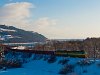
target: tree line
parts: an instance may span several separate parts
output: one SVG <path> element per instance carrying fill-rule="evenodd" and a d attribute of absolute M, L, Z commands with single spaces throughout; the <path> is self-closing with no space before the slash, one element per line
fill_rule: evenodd
<path fill-rule="evenodd" d="M 83 40 L 76 40 L 64 41 L 50 40 L 48 41 L 44 44 L 38 44 L 33 48 L 36 50 L 59 50 L 74 51 L 80 51 L 84 50 L 88 55 L 89 58 L 93 57 L 96 58 L 100 58 L 100 38 L 87 38 Z"/>

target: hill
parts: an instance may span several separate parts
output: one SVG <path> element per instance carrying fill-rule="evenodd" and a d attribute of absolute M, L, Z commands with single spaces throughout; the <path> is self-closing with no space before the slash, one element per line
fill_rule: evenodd
<path fill-rule="evenodd" d="M 44 42 L 46 39 L 46 37 L 41 34 L 37 33 L 38 32 L 28 31 L 11 26 L 1 25 L 0 26 L 0 38 L 1 42 L 6 42 L 13 43 L 17 42 L 15 43 L 24 42 Z"/>

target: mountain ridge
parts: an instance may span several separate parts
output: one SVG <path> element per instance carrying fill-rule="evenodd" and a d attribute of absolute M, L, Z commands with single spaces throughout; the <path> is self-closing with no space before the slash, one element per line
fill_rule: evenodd
<path fill-rule="evenodd" d="M 0 25 L 0 34 L 1 42 L 14 43 L 16 43 L 25 42 L 23 43 L 28 42 L 44 42 L 47 38 L 41 34 L 38 33 L 33 31 L 28 31 L 21 29 L 17 28 L 13 26 Z"/>

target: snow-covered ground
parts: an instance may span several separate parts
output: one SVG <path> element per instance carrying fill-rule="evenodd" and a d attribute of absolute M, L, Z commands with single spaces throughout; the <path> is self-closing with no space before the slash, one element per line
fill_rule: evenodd
<path fill-rule="evenodd" d="M 32 60 L 27 63 L 24 63 L 22 68 L 7 69 L 6 71 L 2 71 L 1 69 L 0 74 L 1 75 L 59 75 L 59 71 L 64 67 L 64 65 L 57 63 L 61 60 L 64 59 L 68 59 L 69 60 L 68 63 L 65 64 L 70 64 L 75 66 L 75 67 L 73 72 L 68 74 L 69 75 L 100 75 L 100 61 L 99 60 L 94 63 L 91 64 L 86 66 L 81 66 L 78 64 L 76 63 L 79 61 L 84 59 L 78 58 L 69 58 L 57 57 L 57 61 L 56 61 L 53 63 L 48 63 L 47 60 L 43 60 L 43 58 L 38 60 Z M 64 75 L 63 73 L 62 75 Z"/>

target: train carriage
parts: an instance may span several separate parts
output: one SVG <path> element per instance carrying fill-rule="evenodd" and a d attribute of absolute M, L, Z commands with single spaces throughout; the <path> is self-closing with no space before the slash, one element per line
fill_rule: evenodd
<path fill-rule="evenodd" d="M 65 56 L 76 57 L 83 58 L 87 57 L 87 53 L 84 51 L 57 51 L 56 50 L 55 55 L 61 56 Z"/>

